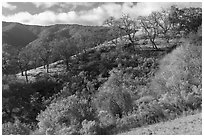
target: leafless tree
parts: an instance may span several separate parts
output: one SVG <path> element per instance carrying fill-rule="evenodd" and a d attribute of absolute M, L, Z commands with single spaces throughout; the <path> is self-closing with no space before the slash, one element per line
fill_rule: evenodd
<path fill-rule="evenodd" d="M 41 45 L 40 43 L 40 45 L 36 47 L 38 51 L 39 58 L 43 61 L 44 67 L 44 69 L 46 65 L 46 70 L 48 74 L 49 72 L 49 65 L 52 55 L 53 50 L 49 43 L 45 41 L 43 41 Z"/>
<path fill-rule="evenodd" d="M 152 14 L 148 16 L 140 16 L 138 19 L 140 23 L 141 28 L 143 29 L 151 43 L 152 43 L 153 47 L 153 48 L 157 49 L 157 44 L 156 46 L 155 40 L 158 35 L 158 30 L 159 26 L 157 22 L 155 21 L 156 15 L 157 14 Z"/>
<path fill-rule="evenodd" d="M 131 44 L 134 46 L 135 42 L 135 39 L 136 35 L 135 35 L 138 30 L 139 26 L 136 20 L 133 19 L 128 15 L 123 14 L 121 18 L 117 19 L 116 19 L 113 17 L 111 17 L 104 22 L 104 26 L 105 25 L 109 26 L 112 30 L 112 32 L 113 34 L 116 39 L 113 40 L 113 42 L 116 46 L 119 42 L 119 41 L 123 41 L 125 39 L 124 35 L 127 35 L 127 37 Z"/>

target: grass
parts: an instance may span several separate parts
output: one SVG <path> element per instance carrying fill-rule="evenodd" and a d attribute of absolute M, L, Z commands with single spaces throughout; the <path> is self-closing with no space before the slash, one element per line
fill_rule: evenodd
<path fill-rule="evenodd" d="M 65 71 L 66 66 L 64 65 L 62 60 L 59 60 L 59 61 L 52 63 L 49 65 L 49 74 L 51 75 L 62 72 L 63 71 Z M 35 81 L 35 78 L 39 75 L 43 73 L 46 73 L 46 68 L 45 70 L 43 66 L 42 66 L 40 67 L 39 67 L 35 69 L 28 70 L 27 75 L 28 73 L 28 80 L 31 82 Z M 16 74 L 17 78 L 23 80 L 25 80 L 25 76 L 21 76 L 21 73 L 17 73 L 19 74 Z"/>
<path fill-rule="evenodd" d="M 121 133 L 123 135 L 202 135 L 202 113 L 197 113 L 197 114 L 186 116 L 181 117 L 170 121 L 157 123 L 158 124 L 151 125 L 144 127 L 143 127 L 132 129 L 131 130 L 127 132 Z"/>

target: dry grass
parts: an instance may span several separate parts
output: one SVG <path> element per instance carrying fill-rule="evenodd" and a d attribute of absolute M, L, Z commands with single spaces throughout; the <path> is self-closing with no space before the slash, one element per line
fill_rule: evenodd
<path fill-rule="evenodd" d="M 188 116 L 175 119 L 175 120 L 165 122 L 157 123 L 159 124 L 150 125 L 146 127 L 136 128 L 138 129 L 132 129 L 132 130 L 128 132 L 122 133 L 122 135 L 202 135 L 202 113 L 198 113 L 198 114 Z"/>
<path fill-rule="evenodd" d="M 53 75 L 54 74 L 59 73 L 65 70 L 66 67 L 64 65 L 62 60 L 55 62 L 50 64 L 49 67 L 49 75 Z M 45 70 L 43 66 L 42 66 L 40 67 L 39 67 L 35 69 L 28 70 L 27 75 L 28 73 L 28 79 L 31 83 L 31 81 L 35 81 L 36 76 L 41 74 L 42 73 L 46 73 L 46 68 Z M 25 76 L 21 76 L 21 73 L 17 73 L 19 74 L 16 74 L 17 78 L 23 80 L 25 80 Z"/>

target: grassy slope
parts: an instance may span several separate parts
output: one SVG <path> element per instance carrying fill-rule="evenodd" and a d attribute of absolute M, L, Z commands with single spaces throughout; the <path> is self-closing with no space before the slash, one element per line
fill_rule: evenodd
<path fill-rule="evenodd" d="M 58 61 L 50 64 L 49 68 L 50 74 L 58 73 L 59 71 L 59 73 L 63 71 L 65 71 L 66 66 L 63 65 L 63 61 L 61 60 Z M 46 69 L 42 68 L 44 67 L 43 66 L 39 67 L 35 69 L 28 70 L 28 77 L 29 81 L 33 81 L 35 80 L 35 76 L 41 73 L 46 73 Z M 91 50 L 95 50 L 99 49 L 103 47 L 112 46 L 114 46 L 111 41 L 107 41 L 102 44 L 98 45 L 95 47 L 88 49 Z M 21 76 L 21 73 L 19 73 L 15 75 L 20 79 L 21 79 L 25 80 L 25 76 Z M 138 32 L 137 36 L 138 35 L 142 35 L 140 33 L 142 32 Z"/>
<path fill-rule="evenodd" d="M 159 135 L 202 135 L 202 113 L 198 113 L 198 114 L 186 116 L 186 117 L 177 118 L 177 119 L 170 121 L 158 123 L 159 124 L 150 125 L 146 127 L 136 128 L 138 129 L 132 129 L 132 130 L 128 132 L 122 133 L 122 135 Z"/>
<path fill-rule="evenodd" d="M 65 71 L 66 66 L 64 65 L 62 60 L 60 60 L 56 62 L 50 64 L 49 70 L 51 75 L 55 73 L 59 73 L 63 71 Z M 36 69 L 32 69 L 27 72 L 28 73 L 28 77 L 29 81 L 35 81 L 36 74 L 37 75 L 41 73 L 46 73 L 46 69 L 42 68 L 44 67 L 42 66 Z M 95 47 L 88 49 L 91 50 L 96 50 L 104 47 L 115 46 L 111 41 L 106 41 L 102 44 L 100 44 Z M 166 46 L 166 45 L 165 41 L 159 38 L 157 39 L 156 40 L 157 45 L 158 43 L 158 48 L 165 48 Z M 143 49 L 151 49 L 152 47 L 150 43 L 144 45 L 140 44 L 145 40 L 142 39 L 138 41 L 140 45 L 136 45 L 142 48 Z M 21 73 L 18 73 L 16 76 L 20 79 L 25 80 L 25 76 L 21 76 Z M 140 37 L 142 34 L 141 30 L 139 31 L 135 34 L 136 36 Z M 129 43 L 127 39 L 127 36 L 123 36 L 123 40 L 125 40 L 125 43 Z M 173 45 L 176 41 L 174 40 L 173 39 L 170 43 Z M 117 38 L 118 42 L 121 42 L 121 39 Z"/>

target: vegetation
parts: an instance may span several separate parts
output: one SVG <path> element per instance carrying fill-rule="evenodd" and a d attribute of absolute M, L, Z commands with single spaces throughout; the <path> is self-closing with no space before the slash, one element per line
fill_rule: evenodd
<path fill-rule="evenodd" d="M 52 135 L 111 134 L 116 134 L 127 130 L 176 118 L 184 113 L 196 112 L 202 110 L 202 45 L 202 33 L 200 13 L 200 9 L 187 8 L 179 9 L 173 6 L 169 11 L 155 12 L 147 17 L 141 17 L 137 19 L 131 19 L 127 14 L 119 19 L 110 18 L 106 21 L 107 27 L 84 27 L 75 25 L 66 27 L 59 25 L 50 26 L 46 29 L 37 27 L 36 31 L 31 27 L 28 29 L 33 31 L 39 38 L 22 48 L 15 48 L 11 45 L 7 44 L 3 44 L 3 66 L 2 89 L 2 110 L 3 124 L 2 128 L 3 134 L 27 134 L 42 135 L 47 134 Z M 46 71 L 35 75 L 33 82 L 27 78 L 32 75 L 29 69 L 37 70 L 36 68 L 44 64 Z M 58 69 L 58 64 L 64 66 L 61 71 L 53 72 L 53 68 Z M 184 20 L 192 22 L 198 21 L 197 25 L 184 24 Z M 183 16 L 187 14 L 184 19 L 175 21 L 176 16 Z M 60 59 L 63 62 L 53 65 L 49 64 Z M 16 70 L 10 69 L 17 64 L 19 68 Z M 138 30 L 144 30 L 142 35 L 137 34 Z M 19 78 L 20 74 L 25 76 L 25 80 Z M 103 37 L 108 32 L 111 38 Z M 178 34 L 177 37 L 169 37 L 173 34 Z M 146 39 L 150 39 L 146 43 L 142 44 Z M 184 38 L 182 34 L 182 30 L 186 35 Z M 92 31 L 97 31 L 92 35 Z"/>

